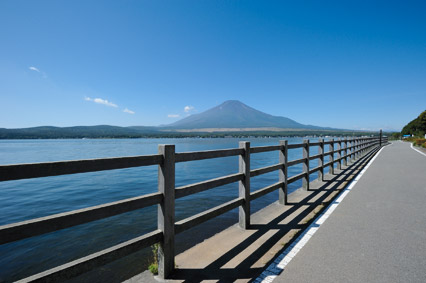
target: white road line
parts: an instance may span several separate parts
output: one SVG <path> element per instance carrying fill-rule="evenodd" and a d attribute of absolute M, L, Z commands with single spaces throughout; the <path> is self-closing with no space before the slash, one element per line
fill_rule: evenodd
<path fill-rule="evenodd" d="M 411 148 L 413 149 L 419 153 L 425 156 L 426 156 L 426 154 L 419 150 L 413 147 L 413 143 L 411 143 Z"/>
<path fill-rule="evenodd" d="M 381 152 L 384 149 L 382 148 L 369 162 L 363 169 L 360 173 L 358 173 L 348 186 L 343 190 L 337 199 L 330 204 L 322 214 L 318 216 L 306 230 L 286 249 L 275 260 L 275 261 L 268 266 L 265 271 L 264 271 L 252 282 L 261 283 L 268 283 L 272 282 L 278 275 L 282 273 L 287 265 L 292 259 L 303 247 L 318 230 L 325 221 L 353 188 L 362 176 Z"/>

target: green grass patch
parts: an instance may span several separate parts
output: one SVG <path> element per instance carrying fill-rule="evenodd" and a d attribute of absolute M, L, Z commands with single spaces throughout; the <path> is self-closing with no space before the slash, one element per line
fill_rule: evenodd
<path fill-rule="evenodd" d="M 157 243 L 153 245 L 152 244 L 151 248 L 153 255 L 153 261 L 148 267 L 148 268 L 152 274 L 157 275 L 158 273 L 158 255 L 159 243 Z"/>
<path fill-rule="evenodd" d="M 422 146 L 424 147 L 425 142 L 426 144 L 426 139 L 422 138 L 418 139 L 415 139 L 414 141 L 414 145 L 418 146 Z"/>

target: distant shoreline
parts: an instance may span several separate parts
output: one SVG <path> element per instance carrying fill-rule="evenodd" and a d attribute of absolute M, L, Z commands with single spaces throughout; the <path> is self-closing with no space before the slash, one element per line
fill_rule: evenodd
<path fill-rule="evenodd" d="M 50 126 L 35 127 L 31 128 L 11 129 L 0 128 L 0 139 L 118 139 L 141 138 L 221 138 L 232 137 L 236 138 L 259 137 L 294 137 L 317 136 L 366 136 L 377 135 L 379 132 L 363 131 L 357 131 L 334 129 L 313 129 L 262 127 L 240 128 L 207 128 L 185 129 L 174 129 L 146 127 L 124 127 L 103 125 L 97 126 L 54 127 Z"/>
<path fill-rule="evenodd" d="M 193 133 L 191 134 L 185 133 L 153 135 L 129 136 L 56 136 L 31 136 L 33 135 L 25 136 L 6 135 L 0 137 L 0 140 L 69 140 L 67 139 L 84 140 L 119 139 L 162 139 L 171 138 L 175 139 L 194 138 L 201 138 L 199 139 L 208 138 L 271 138 L 288 137 L 286 138 L 295 137 L 324 137 L 328 136 L 333 137 L 349 137 L 370 136 L 375 133 L 355 133 L 343 132 L 337 133 L 300 133 L 276 133 L 271 132 L 271 133 L 244 133 L 239 134 L 219 133 Z"/>

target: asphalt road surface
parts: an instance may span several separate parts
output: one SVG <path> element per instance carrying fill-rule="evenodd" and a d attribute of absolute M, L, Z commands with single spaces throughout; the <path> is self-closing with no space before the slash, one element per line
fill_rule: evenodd
<path fill-rule="evenodd" d="M 273 282 L 413 282 L 426 282 L 426 156 L 421 154 L 410 148 L 410 144 L 397 141 L 385 147 L 380 153 L 346 197 L 323 224 L 311 239 L 289 263 L 284 270 Z"/>

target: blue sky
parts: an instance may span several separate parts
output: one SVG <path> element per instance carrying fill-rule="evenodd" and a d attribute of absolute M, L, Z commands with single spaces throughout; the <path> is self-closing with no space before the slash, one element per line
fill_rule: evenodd
<path fill-rule="evenodd" d="M 167 124 L 192 114 L 204 111 L 230 99 L 239 100 L 259 110 L 275 115 L 288 117 L 301 123 L 349 129 L 399 129 L 426 109 L 426 1 L 68 1 L 2 1 L 0 3 L 0 127 L 13 128 L 47 125 L 64 126 L 108 124 L 122 126 Z"/>

